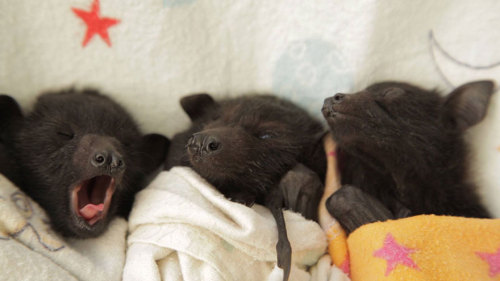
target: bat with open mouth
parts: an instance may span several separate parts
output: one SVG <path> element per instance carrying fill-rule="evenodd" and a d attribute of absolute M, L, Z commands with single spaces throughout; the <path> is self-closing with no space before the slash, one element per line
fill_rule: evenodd
<path fill-rule="evenodd" d="M 17 164 L 17 172 L 6 175 L 47 212 L 53 229 L 65 236 L 81 238 L 95 237 L 105 231 L 111 219 L 117 215 L 127 217 L 132 205 L 135 193 L 145 186 L 149 176 L 160 167 L 166 157 L 169 141 L 164 136 L 157 134 L 143 135 L 130 115 L 116 102 L 94 90 L 70 90 L 44 94 L 39 97 L 33 109 L 27 116 L 23 116 L 20 108 L 14 99 L 8 96 L 0 96 L 0 111 L 10 113 L 1 116 L 0 123 L 2 142 L 7 152 Z"/>

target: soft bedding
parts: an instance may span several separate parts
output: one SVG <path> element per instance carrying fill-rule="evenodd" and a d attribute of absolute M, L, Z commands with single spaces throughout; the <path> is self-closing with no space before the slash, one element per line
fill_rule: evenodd
<path fill-rule="evenodd" d="M 115 219 L 111 224 L 108 230 L 99 238 L 82 240 L 72 239 L 64 239 L 51 230 L 46 214 L 38 205 L 15 186 L 2 175 L 0 175 L 0 264 L 1 280 L 100 280 L 105 281 L 120 280 L 125 259 L 125 245 L 127 226 L 125 219 Z"/>
<path fill-rule="evenodd" d="M 130 218 L 127 257 L 123 276 L 123 280 L 282 280 L 282 271 L 276 267 L 276 257 L 277 229 L 276 224 L 269 210 L 259 205 L 255 205 L 251 208 L 228 200 L 212 186 L 190 169 L 185 167 L 176 167 L 167 172 L 163 172 L 144 190 L 138 194 Z M 305 219 L 296 213 L 285 211 L 285 219 L 289 238 L 292 248 L 292 267 L 290 280 L 311 280 L 311 275 L 308 271 L 325 253 L 327 243 L 325 235 L 317 223 Z M 327 272 L 333 270 L 329 266 L 320 270 Z"/>
<path fill-rule="evenodd" d="M 354 281 L 372 280 L 447 281 L 483 280 L 500 280 L 500 219 L 482 219 L 447 216 L 423 215 L 367 224 L 360 227 L 347 236 L 338 222 L 329 215 L 323 203 L 320 207 L 320 223 L 327 235 L 328 243 L 328 252 L 333 264 L 340 269 Z M 340 178 L 337 169 L 337 164 L 335 144 L 328 134 L 325 138 L 325 147 L 328 163 L 323 202 L 340 187 Z"/>
<path fill-rule="evenodd" d="M 428 88 L 437 88 L 446 92 L 458 85 L 476 79 L 492 79 L 500 83 L 500 2 L 495 0 L 389 1 L 320 0 L 316 1 L 286 0 L 261 1 L 245 0 L 41 0 L 0 1 L 0 92 L 14 96 L 25 109 L 30 108 L 39 92 L 66 87 L 96 87 L 110 94 L 133 114 L 147 132 L 157 131 L 171 136 L 187 127 L 189 121 L 178 104 L 179 97 L 189 93 L 210 92 L 215 98 L 252 92 L 271 92 L 293 100 L 319 117 L 323 99 L 337 92 L 352 92 L 380 80 L 402 80 Z M 93 241 L 63 241 L 50 231 L 39 215 L 31 216 L 15 205 L 17 189 L 3 179 L 0 186 L 1 246 L 0 270 L 3 278 L 61 279 L 104 280 L 119 279 L 124 252 L 125 221 L 117 221 L 105 236 Z M 471 146 L 472 176 L 480 188 L 483 200 L 496 217 L 500 217 L 500 121 L 499 95 L 495 95 L 486 119 L 470 131 L 467 139 Z M 159 271 L 160 265 L 167 265 L 187 276 L 197 272 L 187 270 L 173 249 L 159 251 L 164 245 L 148 248 L 139 242 L 140 235 L 134 232 L 148 225 L 134 219 L 129 227 L 132 231 L 125 278 L 132 278 L 137 260 L 131 255 L 139 245 L 146 247 L 147 258 L 141 271 L 157 278 L 168 271 Z M 329 278 L 335 275 L 318 269 L 329 268 L 329 258 L 324 256 L 308 274 L 302 271 L 303 261 L 297 260 L 297 278 L 320 277 Z M 273 241 L 267 240 L 260 256 L 265 273 L 279 274 L 279 270 L 273 270 Z M 342 250 L 334 260 L 339 268 L 348 269 L 347 247 L 333 247 Z M 57 249 L 63 244 L 62 250 L 49 250 L 38 241 L 47 241 Z M 159 257 L 176 257 L 166 259 L 159 265 L 155 264 L 153 253 Z M 342 240 L 342 232 L 336 229 L 330 236 Z M 369 237 L 379 226 L 361 232 Z M 254 214 L 265 222 L 266 217 L 263 212 Z M 42 218 L 44 213 L 35 205 L 31 205 Z M 379 260 L 380 274 L 384 276 L 383 261 Z M 288 213 L 287 217 L 298 223 L 297 216 Z M 196 267 L 203 265 L 187 255 Z M 246 272 L 247 266 L 239 266 L 238 271 Z M 400 237 L 393 235 L 396 242 L 403 243 Z M 492 253 L 495 248 L 479 250 Z M 101 21 L 89 21 L 87 15 Z M 215 275 L 215 267 L 206 267 Z M 265 224 L 270 233 L 272 226 Z"/>
<path fill-rule="evenodd" d="M 347 240 L 350 256 L 350 271 L 352 280 L 384 280 L 433 281 L 446 280 L 450 281 L 473 280 L 500 280 L 500 219 L 480 219 L 427 215 L 422 215 L 398 220 L 368 224 L 351 233 Z"/>

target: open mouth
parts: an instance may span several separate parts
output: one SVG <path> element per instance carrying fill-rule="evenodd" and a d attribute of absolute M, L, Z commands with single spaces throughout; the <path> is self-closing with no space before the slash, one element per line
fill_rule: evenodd
<path fill-rule="evenodd" d="M 345 110 L 345 109 L 340 111 L 333 108 L 328 108 L 330 109 L 323 109 L 322 111 L 324 118 L 328 120 L 343 119 L 361 119 L 365 118 L 367 117 L 363 117 L 362 113 L 358 112 L 352 112 L 352 110 Z M 368 116 L 372 115 L 370 111 L 366 111 L 365 112 Z"/>
<path fill-rule="evenodd" d="M 321 110 L 324 117 L 327 118 L 332 117 L 334 116 L 334 112 L 333 109 L 332 109 L 328 106 L 324 105 Z"/>
<path fill-rule="evenodd" d="M 77 216 L 83 218 L 89 225 L 93 225 L 105 217 L 108 211 L 113 194 L 115 190 L 115 179 L 107 175 L 100 175 L 84 181 L 76 185 L 72 192 L 72 203 L 73 209 Z"/>
<path fill-rule="evenodd" d="M 330 119 L 337 119 L 340 117 L 357 117 L 350 114 L 346 114 L 346 113 L 333 110 L 328 111 L 322 113 L 326 120 Z"/>
<path fill-rule="evenodd" d="M 323 106 L 322 111 L 323 116 L 327 119 L 330 118 L 334 118 L 340 116 L 351 115 L 345 112 L 341 112 L 337 109 L 339 108 L 335 108 L 332 106 Z"/>

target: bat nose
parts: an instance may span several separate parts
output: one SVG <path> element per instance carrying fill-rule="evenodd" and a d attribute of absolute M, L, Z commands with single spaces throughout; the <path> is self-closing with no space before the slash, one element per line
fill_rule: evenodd
<path fill-rule="evenodd" d="M 324 102 L 322 109 L 322 112 L 325 117 L 325 118 L 332 117 L 332 114 L 334 114 L 334 111 L 333 106 L 337 104 L 339 104 L 343 102 L 346 96 L 347 95 L 340 93 L 338 93 L 333 96 L 325 99 Z"/>
<path fill-rule="evenodd" d="M 107 149 L 103 150 L 100 150 L 96 152 L 93 156 L 91 160 L 91 163 L 94 167 L 99 168 L 110 168 L 114 171 L 121 171 L 125 168 L 125 164 L 123 158 L 118 152 L 111 149 Z"/>
<path fill-rule="evenodd" d="M 192 135 L 188 142 L 187 146 L 190 153 L 192 154 L 209 155 L 219 151 L 222 147 L 221 143 L 218 137 L 213 135 L 209 135 L 201 133 L 197 133 Z"/>

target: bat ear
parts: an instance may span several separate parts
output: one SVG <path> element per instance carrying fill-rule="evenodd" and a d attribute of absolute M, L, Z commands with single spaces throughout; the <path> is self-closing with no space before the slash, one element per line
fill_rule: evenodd
<path fill-rule="evenodd" d="M 444 104 L 444 115 L 443 117 L 446 124 L 458 131 L 463 131 L 472 126 L 480 122 L 485 117 L 490 100 L 494 90 L 494 82 L 487 80 L 467 83 L 457 88 L 449 94 Z"/>
<path fill-rule="evenodd" d="M 210 109 L 218 105 L 213 98 L 209 94 L 203 93 L 198 94 L 194 94 L 187 96 L 183 97 L 180 101 L 181 106 L 190 118 L 193 121 L 198 118 L 202 116 Z"/>
<path fill-rule="evenodd" d="M 141 140 L 141 149 L 143 157 L 141 161 L 145 174 L 150 173 L 157 169 L 161 165 L 163 164 L 166 158 L 168 149 L 170 144 L 170 140 L 166 137 L 160 134 L 148 134 L 143 136 Z"/>
<path fill-rule="evenodd" d="M 7 95 L 0 95 L 0 135 L 4 135 L 9 131 L 15 129 L 16 125 L 23 120 L 23 117 L 21 109 L 15 99 Z"/>

